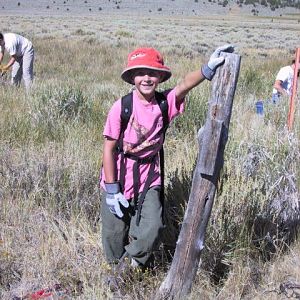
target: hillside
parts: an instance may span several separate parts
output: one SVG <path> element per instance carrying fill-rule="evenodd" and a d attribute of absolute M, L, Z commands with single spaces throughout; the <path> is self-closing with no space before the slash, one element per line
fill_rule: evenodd
<path fill-rule="evenodd" d="M 137 1 L 127 0 L 108 0 L 104 1 L 90 0 L 11 0 L 13 1 L 0 0 L 0 14 L 17 14 L 28 15 L 37 14 L 41 15 L 80 14 L 87 14 L 99 15 L 108 14 L 155 15 L 180 15 L 185 16 L 223 14 L 231 13 L 276 16 L 278 15 L 299 13 L 300 4 L 299 0 L 287 0 L 283 1 L 277 0 L 181 0 L 151 1 L 141 0 Z"/>

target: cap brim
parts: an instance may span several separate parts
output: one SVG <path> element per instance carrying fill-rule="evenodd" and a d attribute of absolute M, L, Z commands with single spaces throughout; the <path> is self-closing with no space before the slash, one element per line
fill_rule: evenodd
<path fill-rule="evenodd" d="M 134 71 L 137 69 L 143 69 L 143 68 L 152 70 L 159 71 L 162 75 L 160 82 L 161 83 L 169 79 L 170 78 L 172 74 L 170 70 L 168 69 L 164 69 L 160 68 L 150 67 L 146 65 L 138 65 L 140 66 L 131 67 L 126 69 L 122 72 L 121 77 L 125 82 L 132 84 L 134 84 L 132 76 L 133 71 Z"/>

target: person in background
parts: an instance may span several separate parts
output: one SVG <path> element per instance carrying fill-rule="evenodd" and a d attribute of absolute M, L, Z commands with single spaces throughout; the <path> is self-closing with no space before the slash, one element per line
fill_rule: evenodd
<path fill-rule="evenodd" d="M 33 80 L 34 49 L 32 43 L 26 38 L 20 35 L 13 33 L 4 33 L 4 34 L 0 32 L 0 64 L 1 64 L 4 57 L 5 49 L 10 56 L 10 59 L 6 65 L 0 65 L 0 67 L 1 75 L 5 74 L 12 66 L 12 74 L 11 83 L 14 85 L 19 86 L 23 77 L 25 86 L 27 90 L 31 87 Z"/>
<path fill-rule="evenodd" d="M 126 130 L 121 134 L 122 121 L 121 123 L 122 101 L 121 97 L 115 102 L 109 112 L 104 129 L 103 164 L 100 181 L 100 186 L 102 190 L 101 212 L 102 218 L 102 240 L 104 253 L 109 264 L 113 266 L 115 275 L 122 273 L 127 264 L 132 268 L 144 268 L 147 264 L 154 248 L 157 244 L 163 228 L 162 205 L 160 195 L 162 181 L 159 154 L 164 142 L 164 134 L 163 115 L 159 105 L 158 94 L 162 94 L 168 105 L 167 116 L 169 122 L 183 112 L 187 93 L 206 79 L 212 80 L 217 68 L 224 63 L 225 59 L 221 52 L 233 52 L 235 48 L 231 45 L 225 45 L 215 50 L 207 63 L 197 70 L 187 73 L 180 83 L 176 86 L 160 93 L 156 92 L 158 85 L 171 77 L 171 70 L 165 65 L 161 53 L 153 48 L 139 48 L 132 52 L 128 56 L 127 66 L 122 73 L 121 78 L 136 88 L 132 93 L 132 111 Z M 118 280 L 119 276 L 114 276 L 107 278 L 107 282 L 112 290 L 118 289 L 118 284 L 123 280 Z M 120 148 L 120 138 L 122 144 Z"/>
<path fill-rule="evenodd" d="M 290 96 L 292 91 L 292 87 L 294 75 L 295 65 L 295 58 L 290 65 L 283 67 L 280 69 L 276 77 L 275 82 L 273 87 L 272 100 L 273 103 L 277 103 L 280 97 L 285 96 Z M 298 67 L 298 78 L 299 76 L 299 65 Z"/>

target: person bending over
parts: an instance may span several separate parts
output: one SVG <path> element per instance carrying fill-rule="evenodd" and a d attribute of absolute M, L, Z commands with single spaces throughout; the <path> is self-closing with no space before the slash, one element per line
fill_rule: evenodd
<path fill-rule="evenodd" d="M 293 60 L 291 64 L 283 67 L 280 69 L 276 77 L 275 82 L 273 87 L 272 98 L 273 103 L 277 103 L 280 97 L 285 96 L 289 97 L 291 95 L 294 76 L 295 64 L 295 60 Z M 298 66 L 298 78 L 299 76 L 299 67 L 300 63 Z"/>
<path fill-rule="evenodd" d="M 0 33 L 0 47 L 1 45 L 0 54 L 0 64 L 3 60 L 5 51 L 5 49 L 10 56 L 8 63 L 0 66 L 2 76 L 5 73 L 12 67 L 12 72 L 11 83 L 14 85 L 19 86 L 23 77 L 23 79 L 27 90 L 31 87 L 33 80 L 34 49 L 32 43 L 26 38 L 20 35 L 13 33 Z"/>

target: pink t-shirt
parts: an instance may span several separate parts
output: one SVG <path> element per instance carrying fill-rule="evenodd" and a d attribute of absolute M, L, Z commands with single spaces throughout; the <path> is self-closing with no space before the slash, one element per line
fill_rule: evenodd
<path fill-rule="evenodd" d="M 132 154 L 141 158 L 152 156 L 158 153 L 163 143 L 163 134 L 162 130 L 163 124 L 163 119 L 160 107 L 154 99 L 151 103 L 145 103 L 139 99 L 136 91 L 133 91 L 133 107 L 131 116 L 124 134 L 123 147 L 125 153 Z M 113 105 L 108 114 L 107 120 L 104 129 L 103 135 L 110 138 L 118 140 L 120 135 L 120 126 L 121 122 L 120 118 L 121 112 L 121 99 L 118 99 Z M 135 161 L 125 157 L 125 180 L 124 195 L 126 199 L 130 199 L 134 197 L 133 184 L 133 165 Z M 169 122 L 171 121 L 184 110 L 184 100 L 178 108 L 176 105 L 176 98 L 175 89 L 171 89 L 173 90 L 163 93 L 167 94 Z M 150 164 L 142 164 L 139 169 L 140 177 L 140 187 L 139 192 L 142 192 L 150 168 Z M 155 174 L 152 182 L 150 186 L 160 185 L 161 181 L 159 169 L 159 160 L 155 159 Z M 105 189 L 105 175 L 102 168 L 100 183 L 101 187 Z M 120 154 L 117 160 L 118 177 L 119 179 L 120 163 Z"/>

